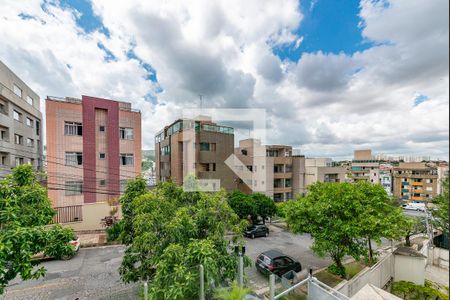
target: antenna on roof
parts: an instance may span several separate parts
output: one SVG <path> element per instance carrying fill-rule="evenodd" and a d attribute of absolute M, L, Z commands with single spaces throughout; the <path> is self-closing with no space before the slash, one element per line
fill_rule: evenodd
<path fill-rule="evenodd" d="M 203 105 L 203 95 L 201 94 L 199 94 L 200 104 L 200 109 L 202 109 Z"/>

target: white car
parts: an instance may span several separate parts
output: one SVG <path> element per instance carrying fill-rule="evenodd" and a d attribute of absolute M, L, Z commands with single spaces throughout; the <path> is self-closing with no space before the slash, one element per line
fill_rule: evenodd
<path fill-rule="evenodd" d="M 406 203 L 408 204 L 403 204 L 402 207 L 403 209 L 410 210 L 420 211 L 424 212 L 426 209 L 425 203 Z"/>

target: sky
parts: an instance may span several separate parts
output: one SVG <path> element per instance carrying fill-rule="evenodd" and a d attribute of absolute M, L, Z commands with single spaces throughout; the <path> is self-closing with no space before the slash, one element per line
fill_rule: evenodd
<path fill-rule="evenodd" d="M 376 153 L 425 156 L 447 159 L 449 146 L 449 2 L 445 0 L 422 1 L 418 0 L 361 0 L 295 0 L 151 1 L 115 1 L 99 0 L 27 1 L 3 0 L 0 12 L 0 59 L 41 96 L 41 108 L 47 95 L 77 97 L 88 95 L 130 102 L 142 112 L 143 149 L 154 149 L 154 134 L 181 116 L 185 108 L 198 108 L 201 94 L 204 108 L 257 108 L 266 110 L 268 143 L 291 145 L 310 157 L 350 158 L 355 149 L 371 149 Z M 245 138 L 245 131 L 239 131 L 239 138 Z"/>

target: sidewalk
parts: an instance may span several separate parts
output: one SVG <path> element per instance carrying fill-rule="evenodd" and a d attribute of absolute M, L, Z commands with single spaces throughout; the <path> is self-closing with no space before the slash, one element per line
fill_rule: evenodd
<path fill-rule="evenodd" d="M 103 230 L 102 232 L 84 233 L 77 233 L 78 238 L 79 236 L 80 242 L 80 247 L 84 248 L 87 247 L 92 247 L 104 245 L 106 244 L 106 234 Z"/>
<path fill-rule="evenodd" d="M 426 279 L 435 283 L 449 287 L 449 270 L 435 266 L 431 265 L 427 265 L 426 267 L 425 274 L 425 279 Z"/>

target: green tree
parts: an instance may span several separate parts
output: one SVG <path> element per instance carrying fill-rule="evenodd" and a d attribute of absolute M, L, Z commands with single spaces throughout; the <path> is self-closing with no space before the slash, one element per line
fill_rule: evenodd
<path fill-rule="evenodd" d="M 122 213 L 122 219 L 115 225 L 113 230 L 120 230 L 120 233 L 118 239 L 123 243 L 127 245 L 132 243 L 133 236 L 134 232 L 132 222 L 134 214 L 133 207 L 133 200 L 141 195 L 145 194 L 148 190 L 146 182 L 143 178 L 139 177 L 134 180 L 128 181 L 124 194 L 120 197 L 119 201 L 121 205 Z"/>
<path fill-rule="evenodd" d="M 394 203 L 380 184 L 373 184 L 364 181 L 360 181 L 354 185 L 354 193 L 355 199 L 354 206 L 358 212 L 355 216 L 359 219 L 359 231 L 358 235 L 366 240 L 368 251 L 368 260 L 369 264 L 374 264 L 374 255 L 372 245 L 372 241 L 381 244 L 381 238 L 398 239 L 405 235 L 409 227 L 406 217 L 401 208 L 394 206 Z"/>
<path fill-rule="evenodd" d="M 257 213 L 257 208 L 254 200 L 251 196 L 239 191 L 233 191 L 227 195 L 229 205 L 238 216 L 242 219 L 248 219 L 250 216 L 253 220 Z"/>
<path fill-rule="evenodd" d="M 342 276 L 345 276 L 345 269 L 341 262 L 344 256 L 349 255 L 358 260 L 365 252 L 366 248 L 359 235 L 360 229 L 358 214 L 361 210 L 358 204 L 358 201 L 354 186 L 349 183 L 322 183 L 318 182 L 309 186 L 306 196 L 297 200 L 287 202 L 285 210 L 286 216 L 286 221 L 290 229 L 295 233 L 309 233 L 314 240 L 312 250 L 320 256 L 324 256 L 327 254 L 333 259 L 335 272 Z"/>
<path fill-rule="evenodd" d="M 227 288 L 222 288 L 217 290 L 214 295 L 214 299 L 221 300 L 241 300 L 252 290 L 248 288 L 242 288 L 237 285 L 236 282 L 233 282 L 231 289 Z"/>
<path fill-rule="evenodd" d="M 437 209 L 432 212 L 434 219 L 433 223 L 434 227 L 440 230 L 445 234 L 449 234 L 449 177 L 447 176 L 442 182 L 442 189 L 441 194 L 437 196 L 433 199 L 433 203 L 437 206 Z"/>
<path fill-rule="evenodd" d="M 272 199 L 265 195 L 261 193 L 257 193 L 250 195 L 254 202 L 256 217 L 258 216 L 262 217 L 264 224 L 267 217 L 271 217 L 275 215 L 277 211 L 277 208 L 274 201 Z"/>
<path fill-rule="evenodd" d="M 241 242 L 241 235 L 246 223 L 240 220 L 227 203 L 225 193 L 184 192 L 182 188 L 172 183 L 162 183 L 152 190 L 135 198 L 132 202 L 132 242 L 126 250 L 122 264 L 119 271 L 124 282 L 146 280 L 150 281 L 150 295 L 152 299 L 194 299 L 198 297 L 199 265 L 203 264 L 205 271 L 207 293 L 212 294 L 212 288 L 208 283 L 213 282 L 218 283 L 231 282 L 236 277 L 236 258 L 232 252 L 233 246 Z M 226 233 L 235 233 L 229 238 L 225 238 Z"/>
<path fill-rule="evenodd" d="M 406 230 L 405 233 L 405 246 L 411 247 L 410 237 L 415 234 L 420 233 L 425 233 L 427 230 L 425 222 L 422 218 L 418 217 L 407 217 L 407 221 L 405 225 Z"/>
<path fill-rule="evenodd" d="M 42 252 L 47 256 L 58 258 L 73 255 L 73 247 L 69 242 L 75 237 L 72 230 L 59 225 L 49 226 L 55 213 L 53 209 L 45 188 L 41 186 L 30 165 L 23 165 L 14 169 L 13 173 L 0 182 L 0 295 L 9 281 L 20 275 L 23 280 L 36 279 L 44 275 L 46 270 L 42 267 L 36 268 L 40 261 L 32 260 L 33 255 Z"/>

